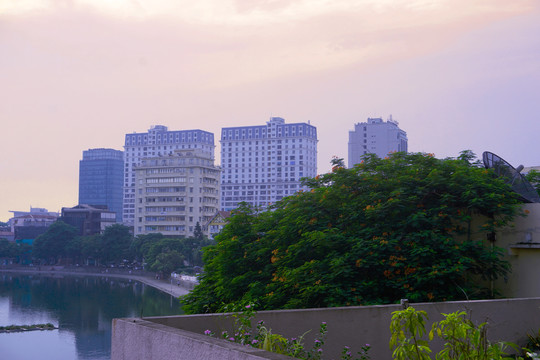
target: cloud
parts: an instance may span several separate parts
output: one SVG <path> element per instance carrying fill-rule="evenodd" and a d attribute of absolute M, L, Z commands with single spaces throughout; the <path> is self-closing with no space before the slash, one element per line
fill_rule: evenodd
<path fill-rule="evenodd" d="M 496 130 L 514 113 L 521 118 L 539 109 L 531 97 L 538 92 L 539 75 L 538 3 L 534 1 L 394 1 L 378 0 L 242 1 L 88 0 L 44 1 L 16 0 L 0 3 L 0 54 L 0 73 L 1 119 L 7 119 L 9 135 L 0 142 L 0 153 L 10 155 L 0 163 L 3 206 L 26 208 L 29 204 L 57 209 L 75 204 L 78 168 L 82 150 L 98 147 L 122 148 L 124 133 L 146 131 L 150 125 L 161 123 L 173 129 L 201 128 L 218 134 L 221 126 L 261 124 L 271 115 L 282 116 L 289 122 L 311 121 L 319 130 L 319 171 L 326 171 L 331 155 L 346 156 L 347 131 L 369 116 L 395 116 L 409 134 L 411 150 L 434 152 L 439 156 L 455 155 L 473 143 L 487 147 L 489 143 L 478 135 L 488 127 L 490 138 L 502 143 L 506 132 L 515 136 L 524 126 L 515 121 L 515 130 Z M 25 187 L 33 191 L 15 190 L 18 179 L 26 179 Z M 528 139 L 535 131 L 520 131 Z M 500 154 L 512 162 L 512 156 Z"/>

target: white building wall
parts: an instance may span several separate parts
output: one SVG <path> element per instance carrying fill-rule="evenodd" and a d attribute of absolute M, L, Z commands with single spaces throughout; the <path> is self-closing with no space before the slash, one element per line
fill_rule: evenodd
<path fill-rule="evenodd" d="M 246 202 L 252 206 L 264 208 L 273 203 L 300 190 L 307 190 L 301 183 L 300 178 L 305 177 L 313 177 L 317 175 L 317 135 L 316 128 L 308 123 L 286 124 L 284 119 L 272 116 L 266 125 L 223 128 L 221 136 L 221 166 L 223 170 L 221 180 L 221 204 L 222 210 L 231 210 L 237 207 L 240 202 Z"/>
<path fill-rule="evenodd" d="M 348 167 L 352 167 L 361 161 L 361 157 L 366 154 L 371 153 L 375 154 L 381 158 L 386 157 L 389 153 L 397 151 L 408 151 L 408 142 L 406 132 L 400 129 L 397 122 L 392 120 L 391 116 L 386 122 L 381 118 L 368 118 L 367 122 L 357 123 L 353 131 L 349 131 L 348 156 Z"/>
<path fill-rule="evenodd" d="M 197 221 L 202 229 L 219 210 L 219 184 L 220 168 L 214 165 L 214 158 L 200 148 L 192 150 L 176 150 L 172 155 L 143 159 L 140 165 L 135 167 L 136 178 L 135 193 L 135 204 L 136 212 L 134 228 L 134 235 L 153 233 L 160 233 L 167 235 L 188 237 L 193 235 Z"/>
<path fill-rule="evenodd" d="M 195 149 L 200 149 L 214 159 L 214 134 L 200 130 L 192 130 L 170 131 L 166 126 L 156 125 L 150 128 L 147 133 L 134 133 L 125 135 L 124 156 L 123 213 L 123 223 L 128 226 L 133 226 L 135 221 L 135 174 L 134 167 L 138 165 L 143 158 L 168 155 L 176 150 Z"/>

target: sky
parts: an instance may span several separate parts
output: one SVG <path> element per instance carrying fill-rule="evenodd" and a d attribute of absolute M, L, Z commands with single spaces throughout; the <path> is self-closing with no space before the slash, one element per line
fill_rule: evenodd
<path fill-rule="evenodd" d="M 10 210 L 28 211 L 31 206 L 57 211 L 78 204 L 78 167 L 84 150 L 95 148 L 123 149 L 125 133 L 145 132 L 153 125 L 165 125 L 171 130 L 202 129 L 216 134 L 216 161 L 219 165 L 219 136 L 221 127 L 263 125 L 273 116 L 284 117 L 287 123 L 310 121 L 318 130 L 318 173 L 328 172 L 332 156 L 347 158 L 348 132 L 369 117 L 393 118 L 408 133 L 409 151 L 434 153 L 437 158 L 454 157 L 467 148 L 480 155 L 491 150 L 514 165 L 540 166 L 540 2 L 536 0 L 96 0 L 0 0 L 0 221 L 7 221 L 11 216 Z"/>

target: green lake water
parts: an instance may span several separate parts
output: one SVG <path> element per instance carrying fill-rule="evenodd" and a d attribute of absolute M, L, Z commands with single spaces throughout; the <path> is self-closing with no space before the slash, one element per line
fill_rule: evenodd
<path fill-rule="evenodd" d="M 13 325 L 28 325 L 42 323 L 51 323 L 60 329 L 49 331 L 33 331 L 18 333 L 0 333 L 0 358 L 13 360 L 40 359 L 75 360 L 75 359 L 98 360 L 110 359 L 111 343 L 111 323 L 113 318 L 148 316 L 176 315 L 182 313 L 181 306 L 176 298 L 137 281 L 101 276 L 88 276 L 84 277 L 64 275 L 50 276 L 0 273 L 0 326 Z"/>

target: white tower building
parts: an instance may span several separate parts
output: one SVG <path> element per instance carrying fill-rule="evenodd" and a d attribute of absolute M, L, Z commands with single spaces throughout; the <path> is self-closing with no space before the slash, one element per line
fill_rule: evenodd
<path fill-rule="evenodd" d="M 408 145 L 408 141 L 406 132 L 400 129 L 397 121 L 393 121 L 391 115 L 386 122 L 381 118 L 368 118 L 367 122 L 357 123 L 353 131 L 349 131 L 348 154 L 348 167 L 350 168 L 361 161 L 361 157 L 366 154 L 371 153 L 375 154 L 382 159 L 392 152 L 407 152 Z"/>
<path fill-rule="evenodd" d="M 265 208 L 270 204 L 275 202 L 300 190 L 307 190 L 301 183 L 300 178 L 305 177 L 313 177 L 317 175 L 317 133 L 316 128 L 308 123 L 300 123 L 286 124 L 283 118 L 271 117 L 266 125 L 222 128 L 221 136 L 221 165 L 222 169 L 221 186 L 221 204 L 222 210 L 231 210 L 237 207 L 240 202 L 245 202 L 255 207 Z"/>
<path fill-rule="evenodd" d="M 214 134 L 206 131 L 196 130 L 169 131 L 166 126 L 156 125 L 151 127 L 147 133 L 125 134 L 124 157 L 123 210 L 123 224 L 133 227 L 135 220 L 135 173 L 134 169 L 140 162 L 142 158 L 148 158 L 172 154 L 175 150 L 196 149 L 200 149 L 214 159 Z"/>

